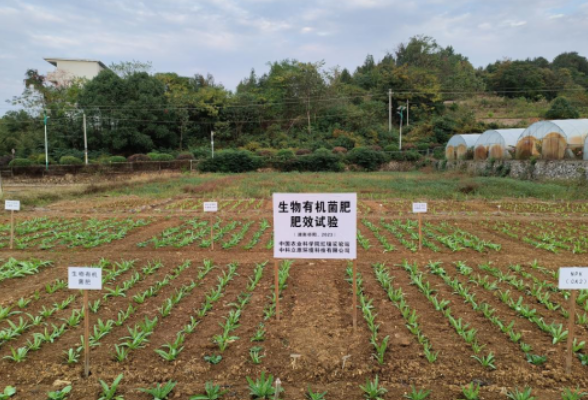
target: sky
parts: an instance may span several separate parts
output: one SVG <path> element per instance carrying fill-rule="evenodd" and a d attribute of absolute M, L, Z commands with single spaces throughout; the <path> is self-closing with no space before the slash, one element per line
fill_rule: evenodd
<path fill-rule="evenodd" d="M 113 62 L 137 60 L 152 62 L 154 72 L 174 72 L 186 76 L 210 73 L 230 91 L 254 68 L 259 76 L 268 70 L 268 63 L 288 58 L 306 62 L 324 61 L 326 69 L 338 66 L 353 71 L 370 54 L 378 60 L 415 35 L 431 36 L 442 46 L 452 45 L 456 51 L 467 56 L 476 68 L 504 58 L 519 59 L 542 56 L 550 60 L 562 52 L 575 51 L 588 57 L 588 0 L 261 0 L 148 0 L 144 1 L 106 0 L 0 0 L 0 115 L 13 107 L 4 101 L 22 93 L 24 72 L 32 67 L 44 75 L 55 68 L 42 59 L 46 57 L 96 59 L 108 65 Z"/>

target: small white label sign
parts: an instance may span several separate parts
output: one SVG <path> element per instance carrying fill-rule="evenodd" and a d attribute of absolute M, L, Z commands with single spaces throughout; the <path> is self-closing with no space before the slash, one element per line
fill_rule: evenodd
<path fill-rule="evenodd" d="M 324 194 L 308 193 L 273 193 L 274 240 L 274 258 L 315 259 L 356 259 L 357 227 L 357 193 L 328 193 Z"/>
<path fill-rule="evenodd" d="M 427 203 L 412 203 L 413 209 L 413 213 L 426 213 L 427 211 Z"/>
<path fill-rule="evenodd" d="M 216 202 L 203 202 L 204 212 L 217 212 L 218 210 L 218 203 Z"/>
<path fill-rule="evenodd" d="M 5 203 L 5 210 L 18 211 L 20 211 L 20 201 L 18 200 L 6 200 Z"/>
<path fill-rule="evenodd" d="M 559 269 L 559 289 L 570 289 L 575 290 L 588 289 L 588 268 L 584 267 L 564 267 Z"/>
<path fill-rule="evenodd" d="M 71 289 L 94 290 L 102 290 L 102 268 L 82 267 L 68 267 L 68 288 Z"/>

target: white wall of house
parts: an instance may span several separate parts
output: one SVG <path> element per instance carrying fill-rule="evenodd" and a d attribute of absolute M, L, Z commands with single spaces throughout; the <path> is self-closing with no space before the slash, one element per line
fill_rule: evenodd
<path fill-rule="evenodd" d="M 45 58 L 45 60 L 55 66 L 56 66 L 56 70 L 47 74 L 47 78 L 55 84 L 59 86 L 66 85 L 74 79 L 79 78 L 84 78 L 90 80 L 97 76 L 99 72 L 107 68 L 100 61 L 50 58 Z"/>

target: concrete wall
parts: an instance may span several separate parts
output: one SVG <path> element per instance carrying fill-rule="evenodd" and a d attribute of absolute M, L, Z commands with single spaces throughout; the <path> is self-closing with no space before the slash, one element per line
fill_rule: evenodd
<path fill-rule="evenodd" d="M 508 176 L 515 178 L 526 179 L 578 179 L 582 178 L 588 180 L 588 161 L 546 161 L 538 160 L 534 164 L 530 161 L 509 160 L 505 161 L 497 161 L 492 164 L 487 161 L 469 161 L 447 161 L 446 166 L 447 170 L 457 170 L 471 173 L 477 175 L 500 175 L 501 170 L 509 169 Z M 438 169 L 444 161 L 440 161 L 437 165 Z"/>

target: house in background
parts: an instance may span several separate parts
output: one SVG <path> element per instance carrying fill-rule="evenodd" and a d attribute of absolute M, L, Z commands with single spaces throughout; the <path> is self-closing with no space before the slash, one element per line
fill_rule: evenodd
<path fill-rule="evenodd" d="M 44 58 L 44 60 L 55 66 L 56 70 L 47 74 L 46 79 L 57 87 L 68 86 L 75 80 L 80 78 L 90 80 L 97 76 L 101 71 L 108 68 L 100 61 L 94 60 L 77 59 L 55 58 Z"/>

